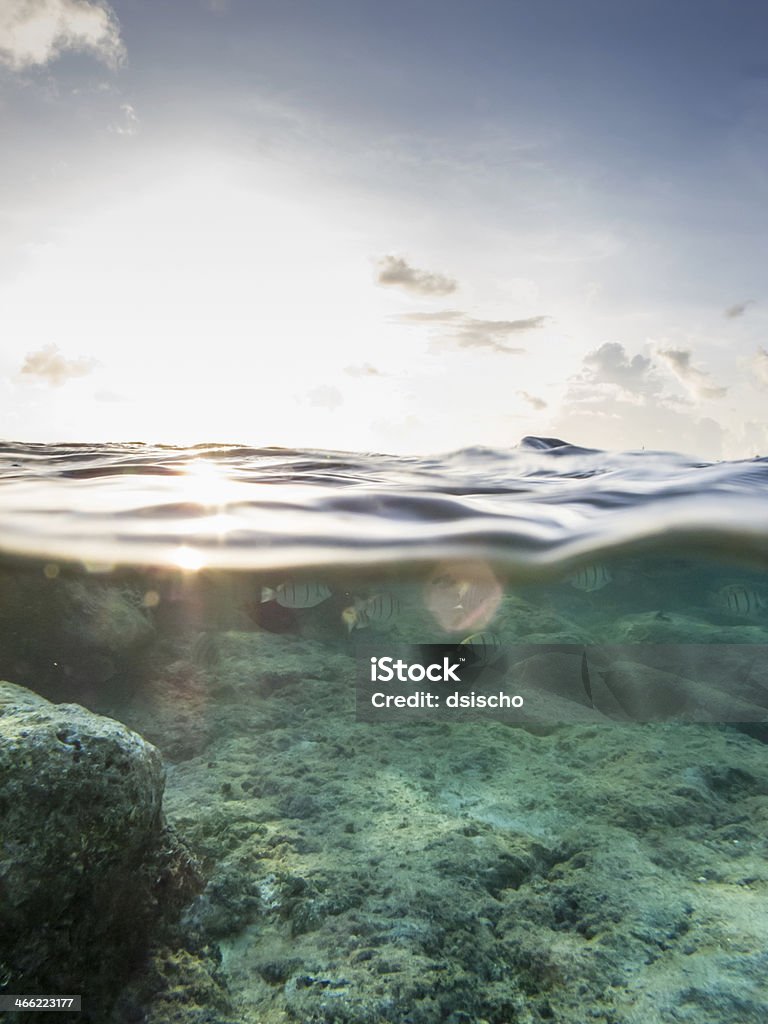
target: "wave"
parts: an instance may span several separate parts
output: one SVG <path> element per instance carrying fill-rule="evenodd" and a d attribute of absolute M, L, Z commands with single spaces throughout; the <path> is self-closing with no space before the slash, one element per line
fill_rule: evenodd
<path fill-rule="evenodd" d="M 675 453 L 651 451 L 612 452 L 580 447 L 556 438 L 527 437 L 510 449 L 475 447 L 438 455 L 410 456 L 217 444 L 180 447 L 142 444 L 0 444 L 0 548 L 7 554 L 111 564 L 185 564 L 211 567 L 253 569 L 428 561 L 440 558 L 485 557 L 522 577 L 557 575 L 597 559 L 651 548 L 696 551 L 765 566 L 768 559 L 768 459 L 705 463 Z"/>

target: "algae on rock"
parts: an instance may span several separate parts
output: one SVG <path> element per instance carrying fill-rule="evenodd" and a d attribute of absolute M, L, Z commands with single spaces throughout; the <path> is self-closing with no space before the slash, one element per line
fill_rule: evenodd
<path fill-rule="evenodd" d="M 6 991 L 28 993 L 74 993 L 83 995 L 83 1020 L 103 1021 L 123 984 L 147 954 L 148 944 L 166 917 L 175 915 L 196 890 L 195 870 L 190 857 L 165 824 L 162 813 L 164 774 L 159 751 L 124 726 L 74 705 L 56 705 L 21 687 L 2 681 L 0 689 L 0 960 Z"/>

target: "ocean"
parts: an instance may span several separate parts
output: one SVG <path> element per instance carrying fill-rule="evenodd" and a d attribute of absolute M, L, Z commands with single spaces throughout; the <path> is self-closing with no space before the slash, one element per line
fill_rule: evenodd
<path fill-rule="evenodd" d="M 476 448 L 425 457 L 211 444 L 185 448 L 131 444 L 0 444 L 0 757 L 0 1005 L 9 1021 L 61 1020 L 119 1024 L 763 1024 L 768 1003 L 768 459 L 710 463 L 663 451 L 609 452 L 581 448 L 553 438 L 528 437 L 511 449 Z"/>

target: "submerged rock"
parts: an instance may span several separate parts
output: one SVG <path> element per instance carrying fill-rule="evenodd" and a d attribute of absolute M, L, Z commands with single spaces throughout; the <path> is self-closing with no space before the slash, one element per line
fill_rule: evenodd
<path fill-rule="evenodd" d="M 63 598 L 65 613 L 62 618 L 63 632 L 84 646 L 118 655 L 138 649 L 153 637 L 153 629 L 142 603 L 141 592 L 131 587 L 72 580 L 64 582 Z"/>
<path fill-rule="evenodd" d="M 0 681 L 0 817 L 3 825 L 0 852 L 0 965 L 7 992 L 82 994 L 84 1021 L 103 1021 L 125 981 L 146 956 L 148 944 L 164 917 L 175 915 L 195 892 L 192 862 L 165 826 L 161 810 L 164 776 L 159 751 L 116 721 L 93 714 L 76 705 L 55 705 L 19 686 Z"/>
<path fill-rule="evenodd" d="M 121 696 L 142 678 L 146 658 L 156 637 L 150 611 L 144 606 L 142 589 L 133 583 L 88 577 L 75 579 L 57 571 L 49 575 L 31 568 L 9 570 L 0 568 L 0 677 L 12 678 L 56 701 L 74 701 L 102 710 L 111 706 L 115 695 Z"/>

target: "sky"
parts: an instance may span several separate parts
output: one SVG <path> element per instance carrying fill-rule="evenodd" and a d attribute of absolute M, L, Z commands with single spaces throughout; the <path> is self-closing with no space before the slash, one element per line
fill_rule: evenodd
<path fill-rule="evenodd" d="M 413 453 L 514 445 L 526 434 L 561 437 L 572 443 L 612 449 L 666 449 L 714 459 L 768 455 L 768 49 L 768 6 L 760 0 L 325 0 L 0 0 L 0 437 L 22 441 L 216 442 Z"/>

